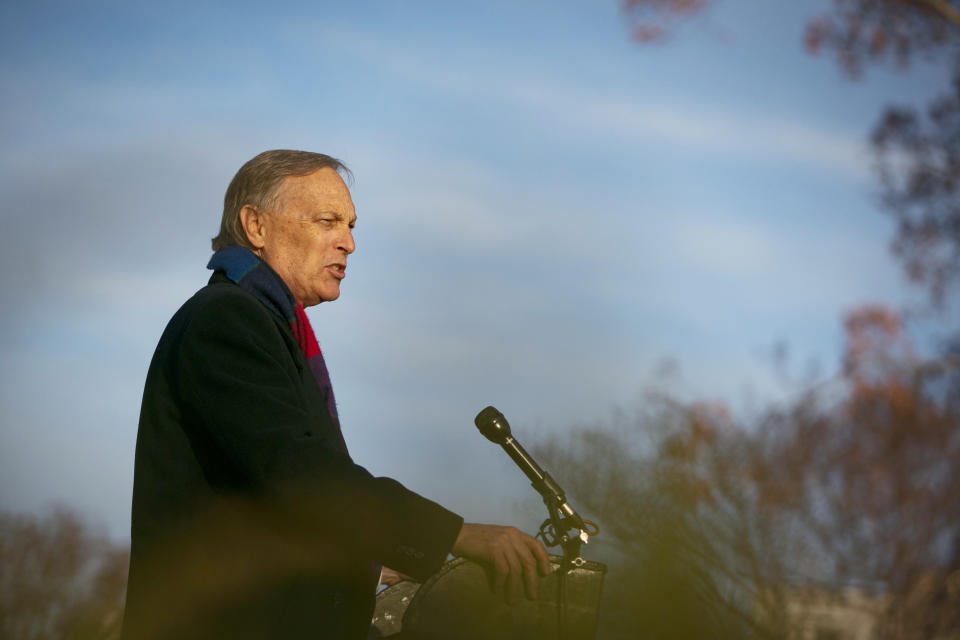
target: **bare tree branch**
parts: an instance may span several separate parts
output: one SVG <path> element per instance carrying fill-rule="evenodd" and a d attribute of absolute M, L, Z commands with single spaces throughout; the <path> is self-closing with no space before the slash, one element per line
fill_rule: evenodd
<path fill-rule="evenodd" d="M 906 0 L 938 14 L 945 19 L 952 23 L 960 29 L 960 10 L 950 2 L 946 0 Z"/>

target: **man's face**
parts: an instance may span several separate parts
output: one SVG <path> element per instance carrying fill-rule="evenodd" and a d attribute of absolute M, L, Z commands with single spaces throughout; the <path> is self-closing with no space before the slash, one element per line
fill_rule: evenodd
<path fill-rule="evenodd" d="M 300 177 L 287 177 L 281 185 L 276 211 L 267 212 L 264 217 L 265 230 L 262 257 L 282 278 L 298 301 L 305 307 L 337 299 L 340 294 L 340 284 L 345 276 L 347 257 L 355 248 L 352 232 L 356 219 L 354 206 L 347 186 L 335 170 L 324 168 L 308 175 Z"/>

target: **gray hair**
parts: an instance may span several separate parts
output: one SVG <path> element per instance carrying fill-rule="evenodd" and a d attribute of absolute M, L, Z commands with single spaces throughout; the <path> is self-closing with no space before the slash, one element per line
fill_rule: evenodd
<path fill-rule="evenodd" d="M 259 154 L 244 164 L 232 179 L 225 194 L 223 212 L 219 234 L 211 240 L 213 251 L 236 245 L 251 248 L 240 219 L 240 212 L 246 205 L 265 210 L 275 206 L 281 185 L 284 179 L 291 176 L 306 176 L 324 168 L 330 168 L 347 177 L 353 177 L 349 169 L 338 159 L 319 153 L 295 150 L 270 150 Z"/>

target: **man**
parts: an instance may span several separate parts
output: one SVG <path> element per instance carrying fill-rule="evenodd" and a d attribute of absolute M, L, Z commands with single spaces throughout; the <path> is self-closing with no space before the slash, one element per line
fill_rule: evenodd
<path fill-rule="evenodd" d="M 214 238 L 211 281 L 177 311 L 161 337 L 146 379 L 137 443 L 133 501 L 131 561 L 124 638 L 365 638 L 368 631 L 381 564 L 422 580 L 439 568 L 449 551 L 488 564 L 511 600 L 525 586 L 528 597 L 536 597 L 537 575 L 549 572 L 548 557 L 541 543 L 513 528 L 463 523 L 461 518 L 388 478 L 376 478 L 352 461 L 341 432 L 330 377 L 303 308 L 338 298 L 354 243 L 355 206 L 340 173 L 348 171 L 338 160 L 321 154 L 283 150 L 263 152 L 242 166 L 227 189 L 220 234 Z"/>

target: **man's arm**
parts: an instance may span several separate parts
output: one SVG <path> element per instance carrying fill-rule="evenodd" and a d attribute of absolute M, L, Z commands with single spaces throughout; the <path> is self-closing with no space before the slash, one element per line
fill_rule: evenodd
<path fill-rule="evenodd" d="M 332 445 L 332 424 L 324 406 L 319 412 L 310 402 L 301 375 L 273 318 L 257 301 L 236 288 L 228 287 L 199 306 L 185 330 L 177 353 L 176 382 L 193 448 L 211 484 L 226 492 L 238 490 L 246 494 L 259 495 L 277 507 L 295 531 L 359 553 L 422 579 L 440 567 L 460 531 L 463 519 L 388 478 L 375 478 Z"/>

